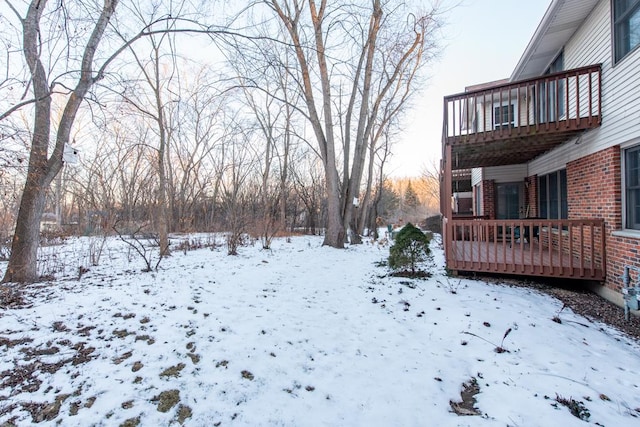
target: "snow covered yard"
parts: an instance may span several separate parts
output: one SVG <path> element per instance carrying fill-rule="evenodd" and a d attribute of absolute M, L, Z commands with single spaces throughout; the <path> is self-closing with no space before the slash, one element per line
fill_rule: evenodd
<path fill-rule="evenodd" d="M 433 261 L 430 279 L 416 280 L 389 276 L 387 268 L 379 263 L 388 257 L 388 247 L 369 243 L 340 250 L 322 247 L 319 236 L 276 240 L 271 251 L 260 250 L 260 244 L 241 248 L 239 257 L 227 257 L 225 247 L 179 252 L 161 262 L 159 272 L 142 273 L 143 262 L 120 241 L 108 240 L 98 266 L 89 267 L 89 251 L 97 242 L 79 238 L 53 250 L 50 268 L 64 266 L 55 281 L 29 287 L 26 307 L 0 310 L 0 425 L 129 426 L 189 425 L 194 426 L 576 426 L 627 426 L 640 424 L 640 346 L 604 324 L 596 324 L 563 308 L 561 302 L 534 290 L 447 277 L 443 268 L 443 255 L 437 241 L 432 241 Z"/>

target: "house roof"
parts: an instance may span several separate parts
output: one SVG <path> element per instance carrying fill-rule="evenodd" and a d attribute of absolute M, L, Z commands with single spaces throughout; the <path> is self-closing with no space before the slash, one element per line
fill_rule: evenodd
<path fill-rule="evenodd" d="M 509 79 L 508 78 L 506 79 L 502 79 L 494 81 L 477 84 L 465 87 L 465 92 L 469 92 L 474 91 L 485 89 L 509 83 Z"/>
<path fill-rule="evenodd" d="M 542 19 L 511 76 L 509 81 L 515 81 L 540 76 L 557 56 L 563 47 L 581 25 L 595 7 L 599 0 L 553 0 Z"/>

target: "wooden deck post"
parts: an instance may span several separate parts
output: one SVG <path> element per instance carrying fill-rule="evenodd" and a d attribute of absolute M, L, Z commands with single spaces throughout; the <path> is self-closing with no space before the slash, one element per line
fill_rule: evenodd
<path fill-rule="evenodd" d="M 444 209 L 443 216 L 443 242 L 445 254 L 445 263 L 448 267 L 451 259 L 450 255 L 451 247 L 450 241 L 453 237 L 449 224 L 452 218 L 452 207 L 451 203 L 452 191 L 452 179 L 453 175 L 452 170 L 452 151 L 451 144 L 446 142 L 447 130 L 446 123 L 443 132 L 443 138 L 444 150 L 443 154 L 444 178 L 444 190 L 442 194 L 443 199 L 442 204 Z M 445 111 L 447 106 L 445 101 Z"/>

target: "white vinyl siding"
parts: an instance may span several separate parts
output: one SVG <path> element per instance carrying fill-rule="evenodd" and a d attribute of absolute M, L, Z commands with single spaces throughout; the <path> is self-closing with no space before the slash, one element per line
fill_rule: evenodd
<path fill-rule="evenodd" d="M 480 186 L 483 180 L 492 180 L 496 183 L 510 183 L 524 181 L 528 174 L 528 169 L 527 164 L 519 164 L 515 165 L 509 165 L 493 167 L 477 168 L 472 169 L 471 180 L 472 186 Z"/>
<path fill-rule="evenodd" d="M 480 185 L 483 179 L 483 168 L 473 168 L 471 171 L 471 185 L 474 186 Z"/>
<path fill-rule="evenodd" d="M 512 109 L 514 117 L 511 123 L 514 127 L 533 122 L 527 119 L 527 113 L 528 109 L 526 104 L 528 97 L 525 91 L 521 89 L 519 97 L 516 90 L 502 92 L 502 100 L 499 91 L 492 96 L 481 97 L 475 100 L 477 104 L 473 117 L 472 124 L 472 130 L 475 132 L 491 131 L 496 129 L 496 118 L 495 109 L 500 106 Z M 506 122 L 501 122 L 506 125 Z"/>
<path fill-rule="evenodd" d="M 482 187 L 481 185 L 476 185 L 472 188 L 474 188 L 474 194 L 475 194 L 473 202 L 473 209 L 474 215 L 480 216 L 484 215 L 484 210 L 482 202 L 483 198 Z"/>
<path fill-rule="evenodd" d="M 510 165 L 484 168 L 483 172 L 484 180 L 493 180 L 497 183 L 510 183 L 523 181 L 527 176 L 528 169 L 526 164 L 520 164 L 516 165 Z"/>
<path fill-rule="evenodd" d="M 596 7 L 564 48 L 565 65 L 567 69 L 602 63 L 602 96 L 601 105 L 602 123 L 601 127 L 587 132 L 559 147 L 533 160 L 529 165 L 530 174 L 542 175 L 566 167 L 567 163 L 610 147 L 621 144 L 632 139 L 640 137 L 640 71 L 640 49 L 631 52 L 617 65 L 613 68 L 611 8 L 609 0 L 601 0 Z"/>

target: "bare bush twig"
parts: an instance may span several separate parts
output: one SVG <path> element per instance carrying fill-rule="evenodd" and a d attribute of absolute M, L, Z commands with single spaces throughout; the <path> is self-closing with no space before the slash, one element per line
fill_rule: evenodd
<path fill-rule="evenodd" d="M 450 280 L 449 277 L 446 277 L 446 284 L 442 283 L 439 279 L 437 282 L 447 289 L 451 294 L 457 294 L 459 288 L 461 284 L 461 279 L 459 279 L 457 283 L 453 284 Z"/>
<path fill-rule="evenodd" d="M 505 332 L 504 334 L 500 345 L 496 345 L 496 344 L 488 340 L 483 337 L 476 334 L 468 331 L 465 331 L 462 333 L 476 337 L 494 346 L 495 348 L 495 352 L 498 353 L 505 353 L 505 352 L 509 353 L 510 351 L 505 348 L 504 345 L 504 341 L 508 335 L 512 332 L 512 328 L 508 328 Z"/>
<path fill-rule="evenodd" d="M 106 234 L 97 239 L 92 237 L 89 244 L 89 254 L 90 262 L 92 266 L 98 266 L 106 243 L 107 238 Z"/>
<path fill-rule="evenodd" d="M 157 261 L 153 266 L 153 254 L 151 250 L 149 250 L 138 236 L 145 226 L 146 225 L 141 225 L 131 234 L 130 239 L 125 238 L 122 233 L 117 227 L 118 221 L 112 227 L 120 239 L 124 242 L 129 245 L 130 249 L 132 249 L 144 260 L 146 267 L 141 271 L 146 272 L 157 271 L 158 268 L 167 251 L 160 248 Z M 155 236 L 146 235 L 146 238 L 154 238 L 156 242 L 159 248 L 159 239 Z"/>

